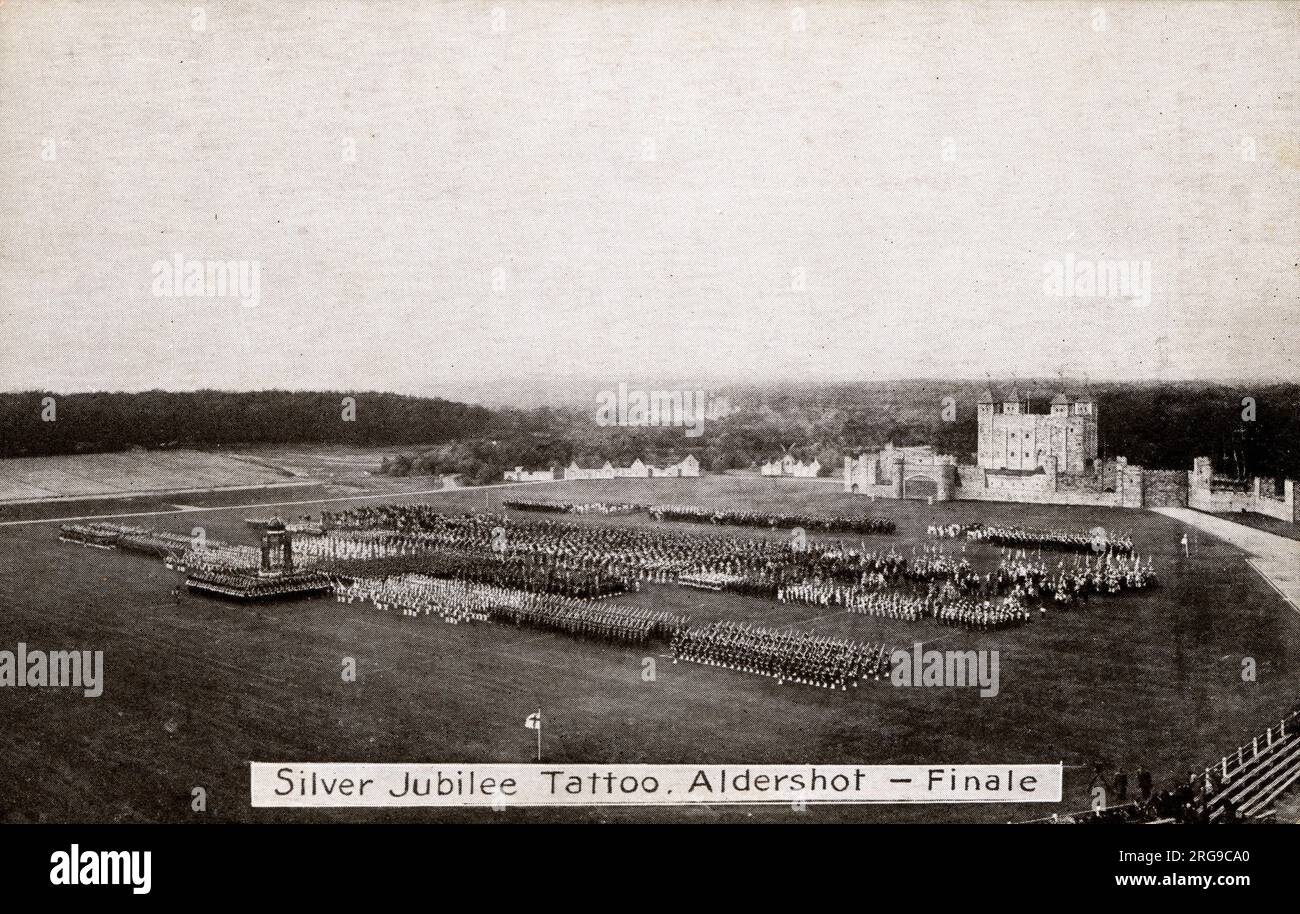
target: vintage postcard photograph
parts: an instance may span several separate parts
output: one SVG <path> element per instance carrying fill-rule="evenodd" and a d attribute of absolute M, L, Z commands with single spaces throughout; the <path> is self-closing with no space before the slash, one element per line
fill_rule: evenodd
<path fill-rule="evenodd" d="M 127 897 L 181 876 L 163 854 L 202 839 L 231 859 L 273 856 L 272 844 L 318 845 L 319 888 L 330 886 L 330 843 L 534 841 L 558 825 L 671 826 L 703 845 L 707 826 L 756 825 L 764 843 L 796 826 L 875 826 L 848 840 L 1050 860 L 1090 824 L 1112 848 L 1088 858 L 1089 883 L 1214 888 L 1216 900 L 1263 879 L 1245 844 L 1300 816 L 1300 2 L 953 0 L 2 0 L 0 11 L 0 830 L 40 855 L 4 879 Z"/>

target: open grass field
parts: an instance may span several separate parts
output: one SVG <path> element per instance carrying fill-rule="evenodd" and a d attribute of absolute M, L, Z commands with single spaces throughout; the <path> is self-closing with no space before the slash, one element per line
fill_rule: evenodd
<path fill-rule="evenodd" d="M 410 445 L 382 448 L 329 445 L 300 445 L 296 446 L 264 446 L 242 449 L 237 453 L 241 457 L 286 470 L 296 475 L 321 480 L 341 481 L 350 480 L 368 480 L 371 474 L 377 471 L 384 459 L 399 453 L 413 454 L 422 452 L 433 445 Z"/>
<path fill-rule="evenodd" d="M 584 821 L 1007 821 L 1084 808 L 1093 763 L 1149 768 L 1159 783 L 1213 760 L 1288 711 L 1300 693 L 1300 617 L 1246 564 L 1239 549 L 1201 533 L 1191 557 L 1181 555 L 1182 523 L 1151 512 L 991 503 L 868 502 L 826 482 L 707 477 L 699 479 L 566 482 L 435 493 L 419 499 L 462 509 L 498 509 L 502 498 L 679 502 L 785 511 L 863 512 L 895 519 L 898 533 L 866 538 L 869 548 L 921 546 L 928 522 L 966 520 L 1130 532 L 1141 554 L 1155 556 L 1159 590 L 1093 601 L 1018 629 L 978 635 L 928 622 L 912 624 L 673 587 L 653 587 L 620 599 L 689 611 L 696 619 L 733 618 L 873 640 L 1001 651 L 1001 694 L 982 700 L 974 689 L 898 689 L 884 682 L 836 693 L 658 657 L 656 682 L 641 679 L 644 653 L 493 625 L 451 625 L 318 600 L 250 608 L 191 596 L 176 607 L 168 594 L 179 578 L 151 558 L 60 544 L 53 522 L 0 526 L 0 647 L 104 649 L 107 686 L 99 700 L 61 689 L 0 689 L 0 821 L 374 820 L 405 821 L 579 820 Z M 859 806 L 743 809 L 721 806 L 688 810 L 324 811 L 254 810 L 248 805 L 248 761 L 523 762 L 531 761 L 535 736 L 522 722 L 539 705 L 546 712 L 545 759 L 555 763 L 1066 763 L 1065 800 L 1060 806 Z M 134 499 L 131 511 L 173 511 L 137 521 L 180 532 L 201 524 L 210 537 L 252 543 L 245 504 L 272 502 L 265 491 L 187 498 L 184 504 L 217 510 L 174 512 L 172 499 Z M 0 509 L 0 522 L 70 515 L 79 504 Z M 982 568 L 997 563 L 997 548 L 970 546 L 967 555 Z M 282 493 L 284 502 L 338 496 L 322 488 Z M 190 790 L 197 784 L 208 792 L 208 813 L 190 812 Z M 357 658 L 358 682 L 341 682 L 341 658 Z M 1247 655 L 1257 662 L 1257 682 L 1243 682 L 1239 670 Z M 746 535 L 746 529 L 678 525 L 707 534 Z M 283 507 L 286 518 L 347 503 Z M 576 519 L 583 523 L 654 523 L 635 517 Z M 84 513 L 111 513 L 118 501 Z"/>
<path fill-rule="evenodd" d="M 271 464 L 227 455 L 186 450 L 74 455 L 0 460 L 0 502 L 43 499 L 78 499 L 127 493 L 283 485 L 293 481 L 291 473 Z"/>

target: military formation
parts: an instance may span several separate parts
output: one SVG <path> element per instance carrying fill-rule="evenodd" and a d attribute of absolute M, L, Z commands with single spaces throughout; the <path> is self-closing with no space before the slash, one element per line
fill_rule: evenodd
<path fill-rule="evenodd" d="M 583 503 L 518 500 L 505 500 L 502 507 L 513 510 L 539 512 L 604 515 L 615 515 L 636 513 L 647 509 L 644 505 L 625 503 L 607 503 L 603 502 Z"/>
<path fill-rule="evenodd" d="M 1112 551 L 1076 556 L 1070 567 L 1062 560 L 1054 570 L 1041 556 L 1003 548 L 1000 565 L 982 575 L 965 554 L 936 546 L 913 548 L 909 557 L 893 549 L 869 550 L 839 541 L 780 541 L 695 534 L 679 530 L 518 520 L 490 514 L 444 514 L 420 504 L 359 507 L 327 518 L 327 534 L 297 539 L 305 555 L 334 561 L 333 571 L 359 576 L 384 577 L 405 572 L 578 599 L 599 599 L 640 588 L 643 583 L 672 584 L 827 607 L 906 621 L 932 620 L 979 629 L 1002 628 L 1045 613 L 1045 605 L 1070 605 L 1100 593 L 1112 594 L 1154 586 L 1156 578 L 1149 562 Z M 950 539 L 960 531 L 1006 535 L 1012 528 L 969 525 L 930 526 Z M 942 598 L 944 587 L 958 592 Z"/>
<path fill-rule="evenodd" d="M 827 532 L 844 532 L 860 534 L 888 534 L 896 531 L 894 521 L 867 517 L 831 516 L 797 513 L 779 513 L 714 509 L 693 505 L 657 504 L 647 507 L 648 513 L 657 520 L 703 523 L 722 525 L 789 529 L 798 528 Z"/>
<path fill-rule="evenodd" d="M 295 598 L 326 593 L 331 589 L 327 576 L 308 571 L 264 577 L 240 571 L 226 571 L 213 567 L 200 568 L 188 568 L 184 585 L 191 591 L 211 594 L 246 601 L 268 601 Z M 174 593 L 179 594 L 179 588 Z"/>
<path fill-rule="evenodd" d="M 733 587 L 744 580 L 738 576 L 712 572 L 701 572 L 678 575 L 677 583 L 682 586 L 715 591 L 721 591 Z"/>
<path fill-rule="evenodd" d="M 836 607 L 852 613 L 875 616 L 909 622 L 919 621 L 927 615 L 924 600 L 898 592 L 865 592 L 860 587 L 806 582 L 781 588 L 778 592 L 778 601 L 785 603 L 807 604 L 824 608 Z"/>
<path fill-rule="evenodd" d="M 138 526 L 101 522 L 88 523 L 72 523 L 61 525 L 59 535 L 60 540 L 90 546 L 143 553 L 163 558 L 172 567 L 180 569 L 194 567 L 212 570 L 245 570 L 258 568 L 259 550 L 252 546 L 225 543 L 214 539 L 198 538 L 177 533 Z"/>
<path fill-rule="evenodd" d="M 969 631 L 989 631 L 1021 625 L 1031 620 L 1033 613 L 1013 595 L 996 601 L 962 598 L 948 602 L 935 603 L 932 608 L 933 618 L 941 624 L 960 627 Z M 1045 609 L 1040 609 L 1040 614 L 1045 615 Z"/>
<path fill-rule="evenodd" d="M 888 651 L 882 645 L 724 621 L 692 626 L 685 615 L 622 605 L 608 599 L 650 585 L 677 585 L 733 593 L 912 623 L 927 621 L 985 632 L 1022 624 L 1046 615 L 1048 605 L 1068 606 L 1097 594 L 1112 595 L 1157 585 L 1152 563 L 1136 555 L 1127 536 L 969 524 L 930 524 L 931 538 L 966 541 L 958 548 L 936 544 L 902 552 L 826 537 L 745 537 L 656 525 L 596 524 L 475 512 L 450 513 L 422 504 L 366 505 L 322 514 L 320 525 L 308 525 L 292 539 L 294 566 L 324 582 L 342 603 L 365 603 L 413 617 L 435 615 L 452 624 L 489 622 L 530 628 L 619 645 L 671 644 L 674 659 L 713 665 L 838 690 L 885 674 Z M 187 537 L 140 528 L 65 524 L 60 538 L 87 544 L 177 554 L 209 591 L 248 596 L 257 549 L 213 541 L 192 543 Z M 869 518 L 713 510 L 690 505 L 510 501 L 507 508 L 558 514 L 621 515 L 645 509 L 655 520 L 836 532 L 886 532 L 894 524 Z M 975 548 L 981 569 L 966 554 L 968 546 L 1001 545 L 999 564 L 987 570 L 988 553 Z M 1059 560 L 1054 568 L 1042 555 L 1044 548 L 1074 551 L 1073 561 Z M 264 584 L 294 593 L 293 581 Z"/>
<path fill-rule="evenodd" d="M 332 581 L 336 602 L 349 604 L 369 602 L 382 611 L 395 611 L 404 616 L 417 617 L 437 615 L 450 625 L 476 621 L 487 622 L 491 616 L 482 606 L 480 601 L 473 599 L 474 590 L 459 582 L 451 582 L 415 574 L 403 574 L 379 578 L 337 578 Z"/>
<path fill-rule="evenodd" d="M 960 524 L 956 522 L 947 524 L 932 524 L 927 527 L 927 535 L 932 538 L 945 539 L 955 539 L 965 537 L 968 532 L 979 529 L 984 525 L 977 523 Z"/>
<path fill-rule="evenodd" d="M 967 530 L 966 539 L 1013 548 L 1080 552 L 1111 553 L 1118 555 L 1130 555 L 1133 551 L 1133 543 L 1127 534 L 1116 536 L 1109 534 L 1101 528 L 1088 532 L 1061 530 L 1036 530 L 1004 525 L 993 526 L 979 525 Z"/>
<path fill-rule="evenodd" d="M 188 548 L 182 553 L 179 566 L 186 569 L 201 569 L 215 572 L 226 571 L 249 573 L 259 567 L 260 553 L 257 547 L 213 541 L 207 541 L 200 546 L 192 543 L 187 543 Z M 309 559 L 303 565 L 311 565 Z"/>
<path fill-rule="evenodd" d="M 941 590 L 932 587 L 924 597 L 895 591 L 874 592 L 857 587 L 805 583 L 782 588 L 778 594 L 780 602 L 802 603 L 824 607 L 838 607 L 848 612 L 910 622 L 932 619 L 942 624 L 959 626 L 971 630 L 986 631 L 1014 626 L 1030 621 L 1032 614 L 1016 593 L 1000 599 L 979 600 L 959 595 L 955 587 L 947 585 Z"/>
<path fill-rule="evenodd" d="M 678 630 L 671 643 L 674 662 L 682 660 L 775 678 L 779 684 L 794 683 L 842 690 L 868 679 L 881 679 L 888 675 L 890 650 L 886 646 L 787 630 L 779 630 L 721 620 L 705 626 L 688 626 Z"/>
<path fill-rule="evenodd" d="M 395 611 L 410 617 L 435 615 L 452 624 L 489 621 L 562 633 L 583 638 L 627 645 L 641 645 L 654 638 L 665 640 L 690 620 L 684 615 L 635 607 L 625 607 L 549 594 L 533 593 L 478 583 L 433 578 L 417 574 L 407 574 L 378 578 L 339 578 L 334 581 L 334 593 L 338 603 L 370 602 L 382 611 Z"/>
<path fill-rule="evenodd" d="M 1076 556 L 1069 566 L 1062 559 L 1053 570 L 1044 560 L 1006 554 L 1002 558 L 997 569 L 986 577 L 982 586 L 986 592 L 1000 593 L 1009 591 L 1029 601 L 1052 601 L 1059 605 L 1086 603 L 1093 594 L 1116 595 L 1126 591 L 1139 591 L 1157 586 L 1158 582 L 1151 559 L 1144 564 L 1140 556 L 1119 556 L 1108 553 L 1092 557 Z"/>

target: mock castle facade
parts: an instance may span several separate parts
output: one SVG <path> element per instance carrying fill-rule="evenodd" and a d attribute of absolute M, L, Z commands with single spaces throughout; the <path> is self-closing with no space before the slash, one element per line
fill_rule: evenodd
<path fill-rule="evenodd" d="M 1058 394 L 1051 399 L 1047 412 L 1033 411 L 1029 400 L 1014 389 L 998 401 L 990 390 L 984 391 L 977 404 L 977 465 L 986 469 L 1052 473 L 1083 474 L 1092 471 L 1098 456 L 1098 410 L 1091 396 Z"/>
<path fill-rule="evenodd" d="M 886 498 L 932 498 L 939 501 L 944 501 L 957 497 L 954 493 L 957 485 L 957 462 L 954 457 L 937 454 L 931 446 L 920 446 L 896 448 L 890 442 L 882 449 L 860 455 L 857 459 L 845 456 L 844 489 L 848 492 Z"/>
<path fill-rule="evenodd" d="M 884 498 L 907 498 L 1017 501 L 1135 507 L 1147 504 L 1186 504 L 1186 474 L 1179 471 L 1149 471 L 1128 464 L 1124 457 L 1099 460 L 1098 441 L 1099 410 L 1091 395 L 1058 393 L 1047 402 L 1035 403 L 1014 388 L 999 397 L 986 389 L 976 403 L 977 437 L 973 464 L 962 464 L 952 455 L 937 454 L 930 446 L 894 448 L 891 444 L 880 450 L 845 459 L 844 491 Z"/>
<path fill-rule="evenodd" d="M 1129 464 L 1125 457 L 1100 458 L 1098 442 L 1099 412 L 1095 400 L 1087 394 L 1057 394 L 1042 408 L 1014 389 L 999 398 L 987 389 L 977 401 L 977 440 L 973 464 L 960 464 L 955 457 L 936 453 L 930 446 L 896 448 L 891 445 L 844 460 L 844 491 L 874 498 L 1009 501 L 1136 508 L 1151 507 L 1189 507 L 1218 513 L 1253 512 L 1293 523 L 1300 521 L 1300 486 L 1295 481 L 1256 477 L 1251 480 L 1233 480 L 1215 476 L 1210 458 L 1195 458 L 1193 470 L 1157 470 Z"/>

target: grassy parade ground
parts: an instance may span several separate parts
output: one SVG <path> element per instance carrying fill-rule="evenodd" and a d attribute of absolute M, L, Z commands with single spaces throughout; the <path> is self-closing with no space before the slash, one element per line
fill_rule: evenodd
<path fill-rule="evenodd" d="M 1300 666 L 1293 657 L 1300 619 L 1234 547 L 1148 511 L 1000 503 L 876 501 L 844 494 L 836 481 L 709 476 L 697 479 L 575 481 L 314 502 L 343 496 L 317 488 L 148 497 L 127 501 L 30 504 L 0 510 L 0 646 L 104 651 L 104 695 L 90 700 L 69 689 L 7 689 L 0 709 L 0 821 L 148 821 L 513 820 L 1008 821 L 1085 808 L 1094 764 L 1150 769 L 1158 786 L 1204 766 L 1287 713 L 1300 689 Z M 614 600 L 690 613 L 695 620 L 731 619 L 910 646 L 998 650 L 1001 692 L 989 699 L 968 688 L 896 688 L 885 680 L 840 693 L 671 660 L 663 650 L 635 650 L 490 624 L 452 625 L 321 599 L 248 606 L 171 592 L 181 578 L 152 557 L 60 543 L 54 518 L 131 513 L 121 521 L 251 545 L 257 538 L 243 518 L 278 511 L 287 519 L 360 504 L 417 500 L 459 511 L 499 511 L 505 498 L 672 503 L 770 511 L 862 514 L 895 520 L 896 534 L 843 538 L 853 545 L 908 554 L 929 544 L 927 524 L 972 521 L 1129 534 L 1139 555 L 1153 558 L 1160 587 L 1049 611 L 1025 626 L 986 633 L 678 587 L 654 584 Z M 614 808 L 557 811 L 283 810 L 249 808 L 249 762 L 529 762 L 537 747 L 524 718 L 539 707 L 544 711 L 543 760 L 561 767 L 567 763 L 1065 763 L 1065 801 L 1058 806 L 946 806 L 712 807 L 630 812 Z M 578 524 L 655 524 L 645 514 L 564 518 Z M 745 529 L 672 524 L 708 536 L 788 536 Z M 997 565 L 998 547 L 971 544 L 966 555 L 983 571 Z M 206 791 L 207 812 L 191 810 L 193 788 Z M 344 658 L 356 660 L 356 682 L 342 681 Z M 965 540 L 943 540 L 946 550 L 961 551 Z"/>

